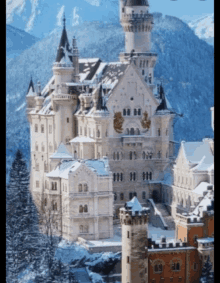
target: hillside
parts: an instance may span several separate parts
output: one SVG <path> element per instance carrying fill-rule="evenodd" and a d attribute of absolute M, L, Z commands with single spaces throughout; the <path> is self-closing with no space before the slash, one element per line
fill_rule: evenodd
<path fill-rule="evenodd" d="M 6 54 L 7 60 L 14 58 L 20 54 L 25 50 L 29 48 L 36 43 L 39 39 L 31 35 L 24 31 L 14 27 L 10 25 L 6 25 Z"/>
<path fill-rule="evenodd" d="M 167 83 L 165 86 L 165 91 L 172 106 L 177 112 L 185 114 L 183 118 L 178 118 L 175 123 L 174 129 L 175 133 L 175 140 L 197 140 L 201 139 L 206 135 L 213 135 L 210 123 L 210 108 L 214 102 L 214 48 L 203 41 L 199 39 L 187 25 L 177 18 L 156 13 L 154 17 L 155 24 L 152 36 L 153 46 L 153 50 L 158 53 L 158 59 L 155 71 L 155 77 L 160 78 L 163 76 Z M 9 167 L 11 157 L 15 150 L 20 147 L 24 150 L 27 157 L 29 156 L 29 129 L 25 114 L 25 97 L 30 78 L 32 74 L 35 85 L 39 79 L 43 87 L 50 78 L 52 74 L 52 65 L 55 59 L 56 52 L 62 30 L 58 28 L 47 37 L 37 43 L 7 64 L 7 83 L 6 87 L 7 93 L 6 97 L 7 129 L 7 147 L 8 165 Z M 112 24 L 93 22 L 85 22 L 68 31 L 69 41 L 74 34 L 76 36 L 80 53 L 80 57 L 99 57 L 105 61 L 117 61 L 119 52 L 124 50 L 124 35 L 121 27 L 118 23 Z"/>

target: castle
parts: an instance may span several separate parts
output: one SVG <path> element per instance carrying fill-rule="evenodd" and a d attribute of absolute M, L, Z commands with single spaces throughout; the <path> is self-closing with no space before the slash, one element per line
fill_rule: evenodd
<path fill-rule="evenodd" d="M 125 33 L 125 52 L 120 53 L 118 62 L 107 63 L 97 58 L 80 59 L 75 36 L 70 46 L 64 20 L 63 29 L 53 68 L 53 76 L 42 90 L 39 81 L 36 87 L 31 80 L 27 94 L 27 113 L 30 124 L 31 148 L 31 171 L 30 186 L 34 200 L 40 212 L 51 208 L 56 218 L 53 224 L 62 237 L 75 242 L 79 236 L 89 240 L 105 239 L 113 237 L 113 215 L 121 215 L 120 208 L 136 197 L 140 202 L 137 207 L 145 207 L 148 199 L 163 201 L 175 219 L 175 226 L 177 238 L 193 246 L 192 251 L 199 251 L 190 241 L 189 231 L 194 224 L 191 219 L 203 198 L 212 191 L 214 179 L 213 155 L 214 153 L 213 140 L 208 139 L 195 143 L 182 143 L 177 160 L 174 166 L 174 144 L 173 121 L 179 115 L 171 106 L 166 96 L 162 85 L 155 84 L 154 69 L 158 55 L 151 51 L 151 31 L 153 27 L 153 16 L 149 11 L 148 0 L 120 0 L 120 20 Z M 163 183 L 165 171 L 173 167 L 174 183 L 169 185 Z M 214 235 L 206 221 L 205 232 L 197 232 L 198 239 Z M 143 223 L 147 223 L 147 209 L 143 210 Z M 137 226 L 138 234 L 142 235 L 146 228 Z M 203 228 L 201 217 L 195 225 Z M 152 246 L 149 240 L 146 246 L 149 253 Z M 189 256 L 184 248 L 184 256 Z"/>

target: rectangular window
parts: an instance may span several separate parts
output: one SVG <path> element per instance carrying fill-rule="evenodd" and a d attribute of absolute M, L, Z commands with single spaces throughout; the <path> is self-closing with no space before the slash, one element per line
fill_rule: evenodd
<path fill-rule="evenodd" d="M 67 123 L 69 123 L 69 118 L 67 118 Z"/>
<path fill-rule="evenodd" d="M 129 238 L 129 231 L 127 231 L 127 238 Z"/>
<path fill-rule="evenodd" d="M 44 125 L 41 125 L 41 133 L 44 133 Z"/>
<path fill-rule="evenodd" d="M 129 263 L 129 256 L 127 256 L 127 263 Z"/>

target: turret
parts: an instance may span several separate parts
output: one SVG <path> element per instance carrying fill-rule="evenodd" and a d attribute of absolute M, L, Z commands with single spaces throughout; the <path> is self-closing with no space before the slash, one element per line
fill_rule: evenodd
<path fill-rule="evenodd" d="M 37 96 L 35 96 L 36 106 L 36 110 L 39 111 L 42 107 L 43 106 L 44 98 L 41 94 L 41 85 L 39 81 L 38 80 L 37 91 Z"/>
<path fill-rule="evenodd" d="M 32 110 L 35 108 L 35 98 L 37 94 L 35 92 L 34 85 L 32 80 L 32 76 L 31 78 L 28 89 L 26 97 L 27 105 L 27 106 L 26 110 L 27 114 Z"/>
<path fill-rule="evenodd" d="M 122 227 L 122 283 L 135 283 L 148 282 L 148 263 L 147 256 L 148 258 L 147 228 L 149 213 L 149 208 L 143 208 L 135 196 L 131 201 L 126 203 L 124 208 L 120 208 L 120 220 Z"/>

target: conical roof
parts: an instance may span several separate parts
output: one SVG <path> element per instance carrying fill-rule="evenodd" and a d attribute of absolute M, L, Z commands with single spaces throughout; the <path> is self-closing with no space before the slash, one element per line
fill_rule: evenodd
<path fill-rule="evenodd" d="M 61 142 L 58 148 L 57 147 L 57 151 L 50 156 L 51 159 L 73 159 L 72 155 L 69 152 L 63 143 Z"/>
<path fill-rule="evenodd" d="M 125 2 L 125 6 L 149 6 L 148 1 L 149 0 L 126 0 Z"/>
<path fill-rule="evenodd" d="M 104 105 L 103 104 L 102 89 L 102 85 L 101 83 L 99 90 L 98 101 L 97 106 L 97 110 L 107 110 L 106 106 Z"/>
<path fill-rule="evenodd" d="M 65 24 L 65 18 L 63 19 L 64 23 L 63 29 L 62 33 L 59 46 L 58 49 L 56 58 L 56 62 L 58 62 L 59 63 L 64 56 L 65 56 L 65 54 L 64 50 L 68 50 L 66 51 L 70 52 L 69 43 L 67 34 Z M 71 61 L 71 56 L 69 56 L 69 57 Z"/>
<path fill-rule="evenodd" d="M 31 93 L 32 92 L 35 92 L 34 87 L 33 81 L 32 80 L 32 76 L 31 78 L 28 89 L 27 93 L 29 93 L 31 89 Z"/>
<path fill-rule="evenodd" d="M 163 110 L 168 110 L 168 108 L 165 96 L 164 90 L 162 86 L 163 85 L 160 85 L 160 89 L 159 91 L 161 102 L 159 106 L 158 106 L 156 111 Z"/>

